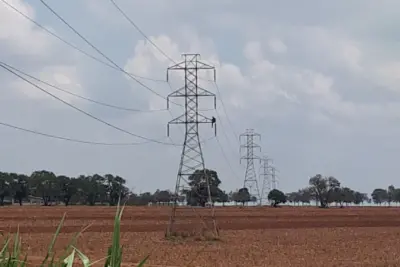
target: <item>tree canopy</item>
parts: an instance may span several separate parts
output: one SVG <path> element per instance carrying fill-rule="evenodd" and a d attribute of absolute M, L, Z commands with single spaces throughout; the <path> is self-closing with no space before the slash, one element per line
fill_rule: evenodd
<path fill-rule="evenodd" d="M 13 173 L 0 172 L 0 206 L 9 203 L 11 199 L 22 205 L 24 201 L 40 199 L 43 205 L 49 206 L 57 204 L 72 205 L 117 205 L 119 198 L 129 205 L 146 205 L 150 203 L 162 205 L 170 205 L 175 200 L 183 204 L 195 206 L 205 206 L 208 201 L 207 197 L 206 174 L 210 182 L 211 200 L 213 204 L 217 202 L 224 204 L 230 202 L 238 203 L 244 205 L 250 202 L 257 202 L 257 198 L 249 194 L 248 188 L 241 188 L 235 191 L 225 192 L 221 187 L 222 183 L 216 171 L 207 169 L 195 171 L 188 179 L 190 187 L 176 195 L 171 191 L 163 189 L 157 189 L 154 193 L 148 192 L 137 194 L 128 189 L 124 178 L 118 175 L 106 174 L 81 175 L 77 177 L 70 177 L 43 170 L 36 171 L 29 175 Z M 370 199 L 367 193 L 363 193 L 341 185 L 340 181 L 332 176 L 324 176 L 317 174 L 309 179 L 308 186 L 297 191 L 285 194 L 278 190 L 270 190 L 268 197 L 269 202 L 274 206 L 287 202 L 299 205 L 309 204 L 314 202 L 321 207 L 326 208 L 333 204 L 344 207 L 350 204 L 358 205 L 367 202 L 373 202 L 378 205 L 400 203 L 400 188 L 390 185 L 386 188 L 374 188 Z"/>
<path fill-rule="evenodd" d="M 275 189 L 274 189 L 270 191 L 268 195 L 268 199 L 273 207 L 277 207 L 280 203 L 286 203 L 287 199 L 287 197 L 282 191 Z"/>

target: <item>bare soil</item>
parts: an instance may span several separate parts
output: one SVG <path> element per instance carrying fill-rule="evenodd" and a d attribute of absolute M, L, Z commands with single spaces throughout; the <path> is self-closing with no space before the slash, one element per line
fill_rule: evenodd
<path fill-rule="evenodd" d="M 338 266 L 400 266 L 400 208 L 372 208 L 368 207 L 319 209 L 312 207 L 285 207 L 281 208 L 259 207 L 240 208 L 236 207 L 217 208 L 216 213 L 221 236 L 220 241 L 166 241 L 164 235 L 170 209 L 166 207 L 127 207 L 124 212 L 121 229 L 121 237 L 124 248 L 124 261 L 127 266 L 132 266 L 150 253 L 149 263 L 153 266 L 306 266 L 321 266 L 325 267 Z M 56 251 L 61 251 L 76 233 L 89 224 L 91 225 L 78 240 L 78 247 L 93 260 L 101 259 L 105 256 L 111 241 L 115 208 L 111 207 L 37 207 L 33 206 L 22 207 L 0 207 L 0 231 L 15 232 L 19 224 L 24 250 L 28 253 L 30 262 L 35 263 L 45 255 L 50 241 L 62 216 L 66 211 L 67 217 L 56 245 Z M 178 212 L 177 228 L 189 230 L 197 225 L 199 217 L 207 217 L 207 212 L 203 209 L 183 209 Z"/>

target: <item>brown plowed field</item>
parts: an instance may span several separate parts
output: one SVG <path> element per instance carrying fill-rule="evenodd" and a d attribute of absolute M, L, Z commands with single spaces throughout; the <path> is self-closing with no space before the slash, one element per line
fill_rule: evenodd
<path fill-rule="evenodd" d="M 169 207 L 127 207 L 124 212 L 121 228 L 121 238 L 124 245 L 124 257 L 126 266 L 131 266 L 150 253 L 149 263 L 160 266 L 345 266 L 400 266 L 400 208 L 332 208 L 327 210 L 310 207 L 286 207 L 275 209 L 267 207 L 239 208 L 235 207 L 217 208 L 216 214 L 221 232 L 221 240 L 212 242 L 187 241 L 181 242 L 164 241 L 164 231 L 168 222 Z M 15 232 L 18 226 L 22 234 L 23 246 L 30 256 L 30 262 L 37 262 L 46 251 L 50 240 L 64 212 L 68 213 L 55 249 L 61 251 L 75 233 L 87 225 L 92 224 L 79 239 L 77 246 L 93 260 L 105 257 L 111 238 L 115 208 L 109 207 L 58 207 L 0 207 L 0 231 Z M 198 217 L 207 215 L 206 209 L 180 209 L 178 213 L 177 227 L 181 229 L 189 229 L 195 225 Z"/>

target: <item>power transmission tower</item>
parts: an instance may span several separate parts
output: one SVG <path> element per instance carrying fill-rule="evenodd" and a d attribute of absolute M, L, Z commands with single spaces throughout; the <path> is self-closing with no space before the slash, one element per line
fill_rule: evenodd
<path fill-rule="evenodd" d="M 273 168 L 269 163 L 274 161 L 266 156 L 265 155 L 262 159 L 262 164 L 260 167 L 260 180 L 262 180 L 262 185 L 260 202 L 261 206 L 264 199 L 267 203 L 268 201 L 268 195 L 271 190 L 272 185 L 271 172 L 271 168 Z"/>
<path fill-rule="evenodd" d="M 216 95 L 202 88 L 198 84 L 198 70 L 212 70 L 214 73 L 214 82 L 216 75 L 214 67 L 199 61 L 200 54 L 183 54 L 183 61 L 168 68 L 167 73 L 167 82 L 169 75 L 169 71 L 176 70 L 184 71 L 184 86 L 168 95 L 167 102 L 167 106 L 169 109 L 169 100 L 171 97 L 176 98 L 184 98 L 185 102 L 184 106 L 185 110 L 184 114 L 170 121 L 167 127 L 169 137 L 169 128 L 170 124 L 185 124 L 185 135 L 183 147 L 176 183 L 171 213 L 169 222 L 166 233 L 167 237 L 178 234 L 176 221 L 177 215 L 177 201 L 180 195 L 185 193 L 185 184 L 189 185 L 188 192 L 196 194 L 197 197 L 207 200 L 210 207 L 209 213 L 206 217 L 211 218 L 213 231 L 214 236 L 218 236 L 218 229 L 216 223 L 214 208 L 212 204 L 210 185 L 209 178 L 206 171 L 199 135 L 199 124 L 211 124 L 215 131 L 216 136 L 216 121 L 214 117 L 210 118 L 203 115 L 198 112 L 199 102 L 199 97 L 214 97 L 214 108 L 216 108 Z M 194 186 L 189 184 L 188 179 L 195 171 L 205 171 L 201 179 L 201 184 L 202 190 Z M 199 216 L 203 224 L 208 229 L 210 226 L 205 219 Z M 196 212 L 193 207 L 191 211 Z M 202 228 L 202 232 L 206 229 Z"/>
<path fill-rule="evenodd" d="M 277 186 L 278 182 L 276 178 L 277 178 L 276 172 L 277 172 L 276 168 L 273 166 L 271 166 L 271 181 L 272 189 L 277 189 Z"/>
<path fill-rule="evenodd" d="M 240 146 L 240 154 L 243 148 L 247 149 L 246 150 L 246 155 L 241 157 L 240 162 L 241 163 L 243 159 L 247 161 L 246 167 L 244 183 L 244 188 L 248 189 L 251 196 L 257 197 L 257 199 L 261 199 L 255 168 L 254 161 L 256 159 L 261 161 L 260 157 L 254 154 L 254 149 L 258 147 L 261 153 L 261 147 L 255 143 L 255 137 L 259 137 L 260 142 L 261 140 L 261 134 L 255 133 L 253 129 L 247 129 L 245 133 L 241 134 L 239 137 L 240 142 L 242 143 L 242 138 L 245 137 L 245 144 Z"/>

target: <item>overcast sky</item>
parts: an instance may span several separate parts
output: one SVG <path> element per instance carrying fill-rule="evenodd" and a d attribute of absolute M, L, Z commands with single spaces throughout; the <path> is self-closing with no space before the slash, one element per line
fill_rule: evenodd
<path fill-rule="evenodd" d="M 177 0 L 114 0 L 128 15 L 164 52 L 178 62 L 182 53 L 200 53 L 202 60 L 216 66 L 218 84 L 222 97 L 218 97 L 218 138 L 227 158 L 223 156 L 216 139 L 207 140 L 203 146 L 206 166 L 217 171 L 225 189 L 231 190 L 242 187 L 245 169 L 244 161 L 240 166 L 238 135 L 250 127 L 262 135 L 262 154 L 273 158 L 279 173 L 279 187 L 286 192 L 298 189 L 307 185 L 309 177 L 318 173 L 335 176 L 345 185 L 369 193 L 376 187 L 399 186 L 400 124 L 400 29 L 398 14 L 400 2 L 396 0 L 305 1 Z M 118 110 L 98 105 L 39 84 L 64 100 L 116 126 L 149 138 L 171 142 L 166 136 L 166 123 L 173 118 L 166 109 L 166 100 L 150 92 L 121 72 L 96 62 L 61 42 L 0 2 L 0 57 L 2 61 L 45 81 L 77 94 L 114 105 L 145 110 L 162 110 L 151 112 L 135 112 Z M 28 173 L 43 169 L 70 176 L 110 173 L 123 176 L 136 191 L 174 188 L 182 148 L 153 143 L 134 146 L 107 146 L 79 144 L 42 137 L 0 126 L 1 141 L 0 166 L 2 171 Z M 60 1 L 48 0 L 48 4 L 103 52 L 128 72 L 156 80 L 165 80 L 167 67 L 172 63 L 153 47 L 115 8 L 109 0 Z M 40 132 L 95 142 L 125 143 L 145 141 L 111 128 L 80 113 L 7 72 L 0 69 L 1 90 L 0 121 Z M 3 0 L 81 49 L 106 61 L 51 13 L 39 0 Z M 167 96 L 172 90 L 166 82 L 139 79 L 160 95 Z M 175 143 L 183 143 L 182 128 L 171 126 L 171 138 Z M 213 129 L 208 125 L 200 128 L 201 139 L 206 140 L 213 136 Z M 216 88 L 213 83 L 202 81 L 201 86 L 216 94 Z M 175 75 L 170 84 L 173 89 L 181 87 L 183 82 Z M 171 105 L 171 113 L 175 116 L 182 114 L 182 108 Z M 209 100 L 200 103 L 202 109 L 213 108 Z M 215 111 L 205 111 L 206 116 L 217 116 Z M 224 104 L 233 128 L 228 122 L 221 100 Z"/>

